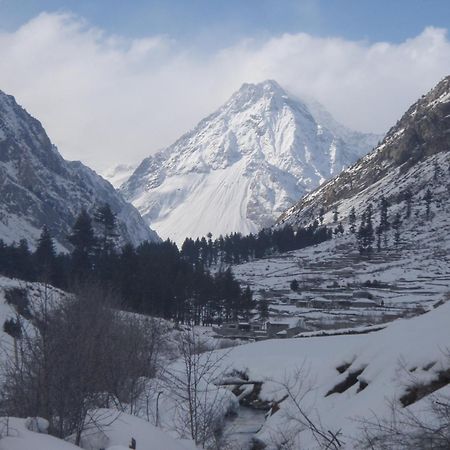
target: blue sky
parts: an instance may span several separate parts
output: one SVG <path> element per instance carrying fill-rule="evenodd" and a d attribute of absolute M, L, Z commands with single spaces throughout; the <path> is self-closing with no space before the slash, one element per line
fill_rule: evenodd
<path fill-rule="evenodd" d="M 16 0 L 0 0 L 0 28 L 11 31 L 43 11 L 52 12 L 69 11 L 87 19 L 90 23 L 110 32 L 130 37 L 165 34 L 180 41 L 208 49 L 229 45 L 245 37 L 263 37 L 280 34 L 285 32 L 292 33 L 304 32 L 318 36 L 337 36 L 352 40 L 365 40 L 369 42 L 387 41 L 397 43 L 418 34 L 427 26 L 450 28 L 450 0 L 444 0 L 189 0 Z"/>
<path fill-rule="evenodd" d="M 0 0 L 0 89 L 15 96 L 19 103 L 42 122 L 52 140 L 67 159 L 79 159 L 100 171 L 120 163 L 133 163 L 173 142 L 223 103 L 244 83 L 274 79 L 292 95 L 312 97 L 320 102 L 341 123 L 353 129 L 365 132 L 384 133 L 416 99 L 433 87 L 442 77 L 450 74 L 450 0 L 125 0 Z"/>

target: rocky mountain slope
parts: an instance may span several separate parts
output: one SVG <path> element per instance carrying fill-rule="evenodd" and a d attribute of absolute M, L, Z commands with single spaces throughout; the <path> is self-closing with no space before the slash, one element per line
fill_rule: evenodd
<path fill-rule="evenodd" d="M 51 142 L 39 121 L 32 117 L 16 103 L 14 98 L 0 91 L 0 238 L 7 242 L 11 242 L 26 238 L 33 245 L 43 225 L 47 225 L 63 249 L 67 247 L 66 237 L 82 207 L 91 212 L 97 207 L 108 202 L 117 216 L 119 230 L 123 242 L 127 241 L 136 244 L 144 240 L 158 240 L 157 236 L 144 222 L 135 208 L 124 200 L 112 185 L 80 162 L 71 162 L 65 161 Z"/>
<path fill-rule="evenodd" d="M 152 225 L 160 236 L 182 242 L 185 237 L 205 236 L 210 231 L 215 236 L 232 232 L 250 233 L 273 224 L 276 218 L 298 198 L 341 170 L 369 151 L 378 140 L 378 136 L 353 132 L 338 124 L 318 105 L 291 98 L 274 80 L 258 84 L 245 84 L 224 105 L 169 147 L 145 159 L 121 189 L 124 196 L 136 206 L 148 223 Z"/>
<path fill-rule="evenodd" d="M 295 205 L 280 216 L 277 223 L 281 226 L 287 223 L 294 225 L 307 223 L 318 217 L 319 211 L 323 208 L 326 212 L 325 223 L 331 221 L 333 210 L 338 208 L 341 220 L 348 216 L 351 206 L 360 211 L 370 202 L 376 203 L 383 194 L 392 205 L 404 201 L 404 194 L 408 189 L 413 197 L 423 196 L 423 192 L 430 180 L 430 172 L 433 178 L 440 178 L 444 184 L 448 176 L 448 163 L 450 147 L 450 76 L 445 78 L 435 87 L 410 107 L 396 125 L 391 128 L 382 142 L 374 150 L 337 176 L 303 198 Z"/>

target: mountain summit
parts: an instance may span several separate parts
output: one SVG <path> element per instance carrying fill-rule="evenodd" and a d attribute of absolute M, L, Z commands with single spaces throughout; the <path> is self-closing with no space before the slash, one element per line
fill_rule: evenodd
<path fill-rule="evenodd" d="M 209 232 L 216 236 L 233 232 L 250 233 L 273 224 L 276 218 L 297 199 L 354 162 L 374 146 L 379 137 L 351 131 L 335 122 L 322 108 L 289 96 L 275 81 L 269 80 L 258 84 L 244 84 L 225 104 L 170 146 L 142 162 L 121 189 L 124 196 L 136 206 L 144 218 L 164 238 L 170 238 L 179 243 L 186 237 L 204 236 Z"/>

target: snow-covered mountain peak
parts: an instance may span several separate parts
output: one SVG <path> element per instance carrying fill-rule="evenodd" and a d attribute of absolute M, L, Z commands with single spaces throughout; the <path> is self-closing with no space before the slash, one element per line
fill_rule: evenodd
<path fill-rule="evenodd" d="M 295 199 L 318 186 L 322 181 L 339 172 L 369 150 L 378 141 L 378 136 L 360 134 L 334 124 L 329 127 L 326 120 L 318 121 L 306 103 L 291 96 L 272 79 L 256 84 L 245 84 L 221 107 L 180 138 L 172 145 L 143 161 L 122 188 L 125 197 L 132 202 L 163 238 L 170 238 L 181 243 L 185 237 L 199 237 L 211 232 L 216 236 L 233 232 L 249 233 L 271 225 L 284 208 L 292 205 Z"/>
<path fill-rule="evenodd" d="M 262 104 L 267 107 L 271 107 L 275 108 L 282 106 L 282 99 L 287 99 L 288 95 L 284 89 L 274 80 L 267 80 L 256 84 L 248 83 L 244 83 L 239 90 L 232 95 L 228 102 L 224 105 L 224 109 L 239 111 L 246 108 L 250 105 L 258 105 L 258 103 Z"/>

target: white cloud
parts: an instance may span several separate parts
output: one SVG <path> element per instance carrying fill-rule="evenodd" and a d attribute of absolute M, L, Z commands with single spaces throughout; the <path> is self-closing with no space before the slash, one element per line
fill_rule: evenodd
<path fill-rule="evenodd" d="M 304 34 L 286 34 L 263 41 L 250 39 L 209 55 L 201 55 L 166 36 L 151 36 L 136 40 L 110 35 L 86 23 L 80 18 L 62 14 L 41 14 L 14 32 L 0 34 L 0 89 L 15 96 L 28 111 L 42 121 L 51 138 L 67 159 L 80 159 L 98 170 L 102 170 L 119 162 L 137 161 L 173 141 L 221 104 L 244 82 L 257 82 L 271 77 L 296 95 L 308 94 L 323 103 L 338 120 L 351 127 L 364 131 L 382 132 L 395 122 L 409 105 L 450 71 L 450 45 L 444 29 L 427 28 L 418 36 L 399 44 L 354 42 L 336 38 L 319 38 Z"/>

